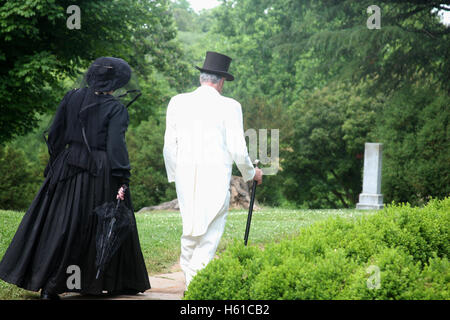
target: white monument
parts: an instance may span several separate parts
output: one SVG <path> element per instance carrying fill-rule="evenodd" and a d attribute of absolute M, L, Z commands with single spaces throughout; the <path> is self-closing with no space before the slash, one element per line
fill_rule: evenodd
<path fill-rule="evenodd" d="M 364 163 L 363 184 L 363 188 L 362 192 L 359 196 L 359 202 L 356 206 L 357 209 L 379 209 L 383 208 L 383 196 L 381 193 L 381 180 L 382 158 L 382 143 L 365 143 Z"/>

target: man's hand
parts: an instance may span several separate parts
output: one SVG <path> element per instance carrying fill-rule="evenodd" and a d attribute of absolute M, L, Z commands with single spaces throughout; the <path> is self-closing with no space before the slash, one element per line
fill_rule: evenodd
<path fill-rule="evenodd" d="M 263 171 L 260 168 L 256 167 L 255 170 L 255 175 L 253 180 L 257 181 L 257 185 L 260 185 L 262 182 Z"/>

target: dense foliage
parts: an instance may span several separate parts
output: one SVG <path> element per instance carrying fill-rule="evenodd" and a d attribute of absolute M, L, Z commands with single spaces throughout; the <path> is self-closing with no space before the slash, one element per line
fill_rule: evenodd
<path fill-rule="evenodd" d="M 131 125 L 136 126 L 151 116 L 162 123 L 166 104 L 171 96 L 182 90 L 190 83 L 191 72 L 183 58 L 181 47 L 175 39 L 176 31 L 168 0 L 150 1 L 123 0 L 119 1 L 80 1 L 76 3 L 81 11 L 81 28 L 71 30 L 66 27 L 66 21 L 70 15 L 66 10 L 73 2 L 61 0 L 46 1 L 5 1 L 0 7 L 0 100 L 2 113 L 0 117 L 0 144 L 10 141 L 10 152 L 0 158 L 3 179 L 12 179 L 0 191 L 0 207 L 23 210 L 27 207 L 43 180 L 42 173 L 46 162 L 41 160 L 46 152 L 42 133 L 49 125 L 53 113 L 65 91 L 78 86 L 80 82 L 80 73 L 98 56 L 118 56 L 128 61 L 134 70 L 133 83 L 144 93 L 129 111 Z M 11 198 L 11 184 L 24 191 Z M 27 136 L 15 137 L 30 132 Z M 134 168 L 140 167 L 141 163 L 137 163 Z M 21 149 L 13 152 L 11 148 Z M 151 188 L 147 194 L 155 189 Z"/>
<path fill-rule="evenodd" d="M 2 174 L 2 182 L 0 185 L 0 206 L 4 209 L 26 208 L 33 199 L 33 194 L 35 193 L 36 173 L 32 171 L 30 164 L 27 159 L 23 150 L 14 148 L 10 146 L 4 147 L 0 146 L 0 171 Z"/>
<path fill-rule="evenodd" d="M 364 142 L 382 142 L 385 146 L 385 156 L 382 191 L 387 201 L 410 201 L 416 204 L 422 203 L 430 196 L 441 197 L 450 193 L 449 175 L 441 174 L 450 170 L 449 156 L 448 118 L 450 113 L 448 101 L 450 52 L 449 27 L 440 22 L 439 11 L 449 9 L 431 1 L 381 1 L 377 3 L 381 10 L 381 29 L 368 29 L 366 23 L 369 16 L 366 9 L 373 4 L 369 1 L 310 1 L 280 0 L 275 2 L 266 0 L 228 0 L 215 11 L 215 22 L 210 33 L 218 40 L 209 37 L 210 46 L 235 58 L 232 67 L 237 80 L 229 86 L 227 93 L 243 102 L 245 119 L 261 118 L 257 108 L 282 104 L 281 112 L 272 113 L 272 118 L 296 120 L 264 123 L 253 119 L 253 123 L 264 124 L 265 128 L 280 128 L 282 184 L 266 186 L 268 199 L 279 199 L 269 193 L 281 193 L 289 202 L 309 207 L 338 207 L 355 206 L 362 182 L 362 160 L 357 159 L 364 151 Z M 432 127 L 439 137 L 428 136 L 433 145 L 413 138 L 430 132 Z M 253 103 L 264 99 L 265 105 Z M 424 92 L 428 92 L 428 99 L 424 99 Z M 429 156 L 432 152 L 438 161 Z"/>
<path fill-rule="evenodd" d="M 179 52 L 170 42 L 176 35 L 172 17 L 168 12 L 168 0 L 150 1 L 123 0 L 119 1 L 80 1 L 76 3 L 80 10 L 81 29 L 69 29 L 65 24 L 70 15 L 65 11 L 74 2 L 62 0 L 41 1 L 27 0 L 25 1 L 2 1 L 0 9 L 0 103 L 2 110 L 0 121 L 0 140 L 4 140 L 29 131 L 36 125 L 37 115 L 55 109 L 68 84 L 63 81 L 68 77 L 75 77 L 80 68 L 84 68 L 98 56 L 117 56 L 126 59 L 141 74 L 149 76 L 155 71 L 173 68 L 173 61 L 179 59 Z"/>
<path fill-rule="evenodd" d="M 165 125 L 152 120 L 142 122 L 137 128 L 132 129 L 128 132 L 127 143 L 130 155 L 130 160 L 132 167 L 132 187 L 133 205 L 137 210 L 150 205 L 172 200 L 176 198 L 176 194 L 174 184 L 167 183 L 167 178 L 162 154 L 163 150 Z"/>
<path fill-rule="evenodd" d="M 262 250 L 254 246 L 245 247 L 240 243 L 228 248 L 218 259 L 214 260 L 193 279 L 186 294 L 185 299 L 326 299 L 450 299 L 450 264 L 448 258 L 450 251 L 450 235 L 448 227 L 450 223 L 450 197 L 440 201 L 433 199 L 423 208 L 414 208 L 409 205 L 394 205 L 368 216 L 351 220 L 340 218 L 331 218 L 301 230 L 299 236 L 268 245 Z"/>
<path fill-rule="evenodd" d="M 380 107 L 381 102 L 369 95 L 364 94 L 361 88 L 343 84 L 332 87 L 326 87 L 304 94 L 303 99 L 293 103 L 292 118 L 296 126 L 293 134 L 289 141 L 291 151 L 287 152 L 283 164 L 285 171 L 290 175 L 285 175 L 286 181 L 285 193 L 287 197 L 294 200 L 299 204 L 308 203 L 309 207 L 335 207 L 337 202 L 344 207 L 349 207 L 357 202 L 357 198 L 361 190 L 361 174 L 363 163 L 363 157 L 364 143 L 368 141 L 371 128 L 375 125 L 376 114 Z"/>
<path fill-rule="evenodd" d="M 132 66 L 143 95 L 130 109 L 130 128 L 127 134 L 133 176 L 131 182 L 136 210 L 175 197 L 173 185 L 167 184 L 161 150 L 163 141 L 165 109 L 171 96 L 195 88 L 198 84 L 197 72 L 192 66 L 201 65 L 207 50 L 223 52 L 233 58 L 230 71 L 237 79 L 225 85 L 224 94 L 240 101 L 243 107 L 245 129 L 280 129 L 280 169 L 277 175 L 265 177 L 265 183 L 258 188 L 258 200 L 266 205 L 317 208 L 353 207 L 361 190 L 364 142 L 380 142 L 384 144 L 382 191 L 385 201 L 411 202 L 414 206 L 426 203 L 430 196 L 441 198 L 450 194 L 449 80 L 450 28 L 440 22 L 439 13 L 449 8 L 434 1 L 380 1 L 376 4 L 381 8 L 381 29 L 367 29 L 369 1 L 225 0 L 219 7 L 196 14 L 185 0 L 132 1 L 77 1 L 81 11 L 81 30 L 66 29 L 66 9 L 70 2 L 61 0 L 43 1 L 6 1 L 0 8 L 0 106 L 0 143 L 23 150 L 12 153 L 26 166 L 31 177 L 14 183 L 23 183 L 36 193 L 42 180 L 45 152 L 42 135 L 64 90 L 76 85 L 78 71 L 84 71 L 89 62 L 101 55 L 115 55 L 127 59 Z M 25 209 L 27 200 L 14 201 L 8 198 L 7 189 L 1 189 L 0 207 Z M 14 161 L 12 154 L 0 161 Z M 29 135 L 12 138 L 31 130 Z"/>

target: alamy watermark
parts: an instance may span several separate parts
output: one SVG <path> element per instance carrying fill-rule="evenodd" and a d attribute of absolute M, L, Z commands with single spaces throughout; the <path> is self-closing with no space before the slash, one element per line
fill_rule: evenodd
<path fill-rule="evenodd" d="M 66 13 L 71 15 L 67 18 L 66 23 L 67 28 L 71 30 L 76 29 L 78 30 L 81 29 L 81 11 L 79 6 L 75 5 L 69 5 L 71 6 L 67 7 Z"/>
<path fill-rule="evenodd" d="M 375 5 L 370 5 L 367 9 L 367 13 L 370 14 L 370 15 L 367 20 L 366 24 L 368 29 L 381 29 L 381 10 L 379 6 Z"/>
<path fill-rule="evenodd" d="M 381 287 L 381 281 L 380 268 L 375 265 L 371 265 L 366 269 L 366 273 L 370 274 L 370 275 L 366 282 L 367 286 L 368 289 L 371 290 L 376 289 L 380 289 Z"/>
<path fill-rule="evenodd" d="M 249 138 L 249 155 L 251 159 L 259 159 L 262 165 L 270 165 L 270 167 L 265 167 L 261 168 L 264 175 L 274 175 L 278 172 L 279 168 L 279 129 L 270 129 L 271 136 L 271 140 L 270 157 L 268 154 L 268 147 L 267 143 L 268 139 L 268 129 L 259 129 L 258 132 L 254 129 L 249 129 L 245 131 L 245 136 Z M 258 139 L 259 141 L 259 157 L 257 153 L 258 147 Z"/>
<path fill-rule="evenodd" d="M 270 129 L 270 150 L 268 147 L 268 129 L 249 129 L 244 132 L 244 137 L 239 134 L 231 134 L 231 130 L 227 130 L 224 135 L 218 130 L 198 121 L 192 125 L 180 126 L 178 135 L 180 140 L 177 150 L 177 167 L 181 167 L 192 168 L 193 166 L 202 165 L 206 167 L 216 166 L 225 162 L 228 165 L 232 165 L 234 161 L 238 167 L 248 164 L 248 159 L 254 161 L 258 158 L 264 175 L 275 175 L 279 169 L 279 129 Z M 223 158 L 221 150 L 222 144 L 217 144 L 218 139 L 223 141 L 229 152 L 230 157 Z M 248 149 L 246 142 L 245 137 L 248 137 Z"/>
<path fill-rule="evenodd" d="M 66 272 L 69 275 L 66 281 L 66 285 L 69 290 L 73 290 L 75 289 L 80 290 L 81 288 L 81 270 L 79 266 L 75 265 L 71 265 L 67 267 Z"/>

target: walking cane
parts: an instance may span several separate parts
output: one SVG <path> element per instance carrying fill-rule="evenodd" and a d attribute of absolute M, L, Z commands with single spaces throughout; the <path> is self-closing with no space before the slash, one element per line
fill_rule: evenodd
<path fill-rule="evenodd" d="M 249 210 L 247 221 L 246 230 L 245 229 L 244 243 L 246 247 L 247 245 L 250 228 L 252 215 L 255 197 L 256 188 L 257 184 L 257 181 L 253 181 L 251 197 L 250 201 Z M 255 167 L 258 168 L 258 166 L 259 160 L 255 160 Z"/>

